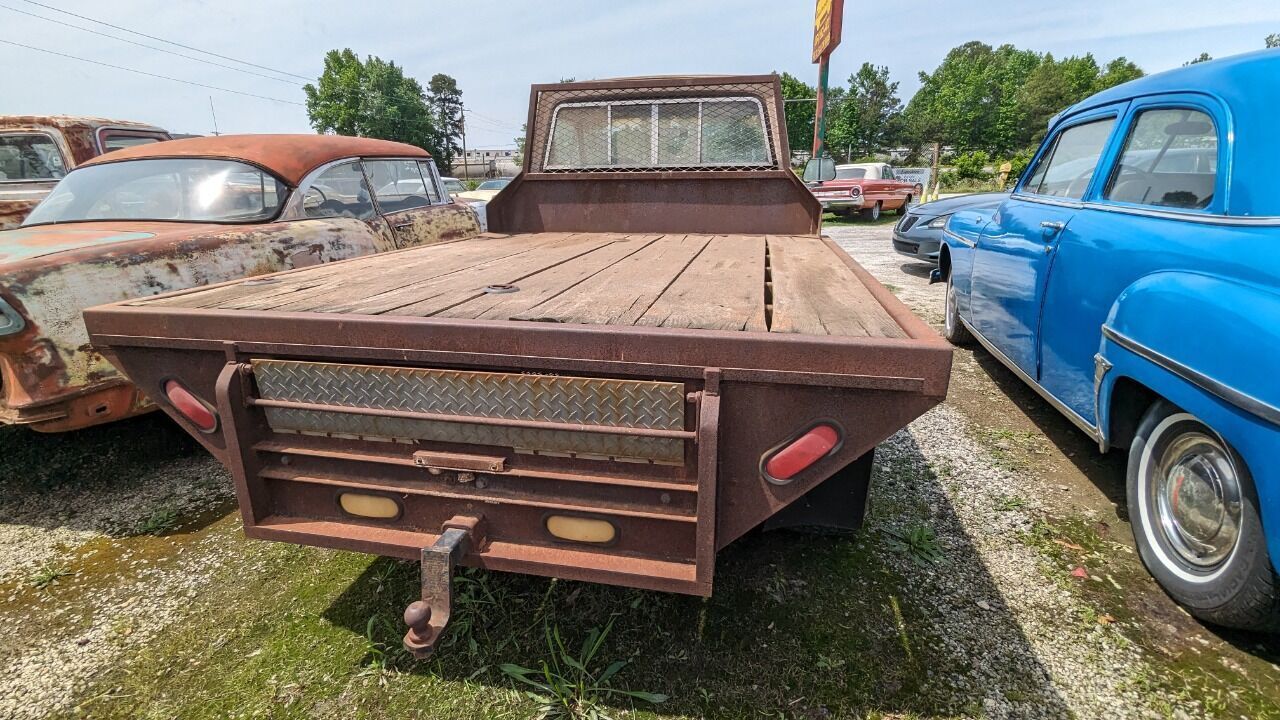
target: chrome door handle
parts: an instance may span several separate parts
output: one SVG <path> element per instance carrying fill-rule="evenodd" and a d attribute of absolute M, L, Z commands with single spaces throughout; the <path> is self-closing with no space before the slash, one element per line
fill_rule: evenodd
<path fill-rule="evenodd" d="M 394 224 L 392 227 L 397 230 L 401 230 L 413 227 L 413 222 L 404 222 L 402 223 Z"/>
<path fill-rule="evenodd" d="M 1039 226 L 1045 230 L 1051 231 L 1055 233 L 1062 231 L 1065 227 L 1065 223 L 1058 221 L 1042 221 Z"/>

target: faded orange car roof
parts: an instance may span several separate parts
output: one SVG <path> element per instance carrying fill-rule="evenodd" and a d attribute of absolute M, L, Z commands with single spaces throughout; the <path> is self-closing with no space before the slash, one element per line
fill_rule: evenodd
<path fill-rule="evenodd" d="M 285 134 L 248 134 L 190 138 L 136 146 L 115 151 L 83 163 L 80 167 L 146 158 L 214 157 L 243 160 L 270 170 L 294 187 L 312 170 L 329 162 L 350 157 L 431 157 L 427 151 L 413 145 L 378 139 L 331 135 Z"/>

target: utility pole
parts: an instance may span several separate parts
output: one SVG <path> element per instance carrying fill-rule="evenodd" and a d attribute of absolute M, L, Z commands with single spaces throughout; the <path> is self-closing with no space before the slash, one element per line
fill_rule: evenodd
<path fill-rule="evenodd" d="M 469 165 L 469 161 L 467 153 L 466 135 L 465 128 L 465 106 L 460 107 L 460 124 L 463 158 L 463 171 L 464 179 L 470 180 Z"/>
<path fill-rule="evenodd" d="M 210 94 L 209 99 L 209 104 L 214 128 L 213 133 L 214 137 L 220 135 L 213 103 L 212 97 Z"/>
<path fill-rule="evenodd" d="M 812 157 L 816 160 L 820 158 L 824 149 L 826 122 L 825 115 L 830 55 L 840 43 L 844 0 L 817 0 L 815 14 L 813 48 L 811 60 L 819 65 L 819 81 L 817 89 Z"/>

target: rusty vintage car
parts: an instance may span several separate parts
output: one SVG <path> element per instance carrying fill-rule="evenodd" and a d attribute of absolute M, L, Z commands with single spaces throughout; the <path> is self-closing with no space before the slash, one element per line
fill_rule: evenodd
<path fill-rule="evenodd" d="M 717 551 L 761 523 L 852 528 L 861 522 L 875 445 L 945 397 L 951 361 L 949 346 L 819 230 L 820 204 L 790 169 L 779 81 L 771 76 L 650 78 L 541 85 L 532 88 L 524 171 L 487 205 L 491 232 L 475 238 L 89 309 L 84 315 L 94 344 L 232 471 L 247 536 L 422 560 L 422 598 L 406 609 L 406 645 L 420 657 L 429 653 L 450 619 L 453 564 L 709 596 Z"/>
<path fill-rule="evenodd" d="M 474 211 L 448 197 L 428 152 L 412 146 L 382 140 L 314 135 L 231 135 L 180 140 L 119 150 L 88 162 L 67 175 L 19 228 L 0 233 L 0 423 L 25 424 L 40 431 L 65 431 L 118 419 L 151 409 L 151 402 L 90 346 L 80 312 L 93 305 L 390 250 L 469 237 L 480 232 Z"/>
<path fill-rule="evenodd" d="M 69 170 L 97 156 L 123 148 L 169 140 L 170 134 L 161 128 L 137 122 L 77 116 L 36 116 L 0 115 L 0 230 L 17 227 L 27 215 L 53 188 Z"/>

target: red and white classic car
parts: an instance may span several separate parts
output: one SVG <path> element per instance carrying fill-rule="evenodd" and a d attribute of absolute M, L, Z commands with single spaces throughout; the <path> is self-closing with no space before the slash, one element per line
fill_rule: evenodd
<path fill-rule="evenodd" d="M 837 215 L 846 216 L 857 210 L 866 219 L 877 220 L 883 210 L 896 210 L 903 215 L 911 202 L 920 198 L 924 189 L 918 182 L 905 182 L 895 178 L 893 169 L 888 163 L 855 163 L 835 166 L 835 179 L 823 181 L 810 187 L 825 209 Z"/>

